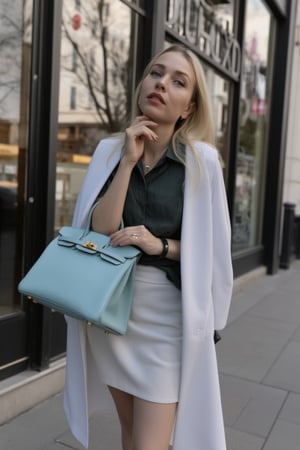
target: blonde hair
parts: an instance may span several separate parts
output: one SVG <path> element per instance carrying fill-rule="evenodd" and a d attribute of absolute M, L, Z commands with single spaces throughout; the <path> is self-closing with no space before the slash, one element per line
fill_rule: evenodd
<path fill-rule="evenodd" d="M 191 149 L 196 157 L 196 153 L 193 146 L 193 141 L 203 141 L 214 146 L 215 142 L 214 129 L 212 119 L 211 106 L 207 88 L 204 70 L 197 56 L 191 51 L 182 45 L 174 44 L 161 51 L 149 62 L 144 71 L 140 82 L 137 87 L 135 95 L 134 114 L 138 115 L 142 114 L 138 103 L 142 84 L 144 79 L 149 73 L 152 67 L 160 56 L 168 52 L 177 52 L 182 54 L 190 64 L 194 72 L 195 78 L 195 82 L 194 91 L 191 100 L 195 105 L 193 112 L 184 120 L 180 119 L 176 123 L 172 141 L 174 151 L 180 160 L 184 163 L 185 161 L 184 155 L 180 154 L 176 147 L 176 142 L 181 142 Z M 199 163 L 199 167 L 201 166 L 197 157 L 196 159 Z"/>

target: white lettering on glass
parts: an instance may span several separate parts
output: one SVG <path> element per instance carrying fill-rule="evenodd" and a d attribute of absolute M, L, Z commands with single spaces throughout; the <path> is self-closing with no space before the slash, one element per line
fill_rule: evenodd
<path fill-rule="evenodd" d="M 240 74 L 241 60 L 241 54 L 240 45 L 232 33 L 230 33 L 223 21 L 217 18 L 214 9 L 204 0 L 169 0 L 167 14 L 167 25 L 170 29 L 202 52 L 216 64 L 227 71 L 233 76 L 237 78 Z"/>

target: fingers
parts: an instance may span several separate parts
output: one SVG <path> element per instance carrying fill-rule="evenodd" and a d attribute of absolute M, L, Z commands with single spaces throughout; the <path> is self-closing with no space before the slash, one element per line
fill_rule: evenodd
<path fill-rule="evenodd" d="M 114 233 L 109 237 L 111 238 L 110 245 L 113 246 L 117 246 L 134 245 L 139 246 L 143 244 L 145 237 L 145 230 L 146 230 L 144 226 L 139 226 L 137 227 L 127 227 Z"/>
<path fill-rule="evenodd" d="M 139 139 L 143 140 L 145 139 L 149 141 L 156 142 L 158 141 L 158 137 L 156 133 L 152 130 L 145 124 L 138 124 L 136 125 L 126 129 L 126 137 L 134 141 L 139 140 Z"/>
<path fill-rule="evenodd" d="M 141 126 L 134 128 L 130 129 L 126 129 L 126 133 L 127 139 L 129 138 L 132 142 L 136 141 L 135 142 L 147 140 L 152 142 L 156 142 L 158 141 L 158 137 L 156 133 L 147 127 L 145 126 Z"/>
<path fill-rule="evenodd" d="M 131 126 L 126 129 L 126 133 L 127 137 L 134 139 L 134 140 L 143 138 L 148 140 L 151 141 L 157 141 L 158 137 L 153 128 L 157 127 L 158 125 L 157 123 L 151 120 L 146 116 L 140 116 L 136 118 L 135 119 L 131 125 Z"/>
<path fill-rule="evenodd" d="M 152 142 L 158 142 L 158 136 L 153 129 L 159 125 L 146 116 L 137 116 L 134 120 L 130 126 L 126 130 L 125 150 L 124 154 L 124 158 L 129 161 L 129 165 L 136 164 L 143 154 L 144 150 L 144 144 L 145 140 Z"/>
<path fill-rule="evenodd" d="M 132 227 L 127 227 L 112 234 L 110 244 L 112 246 L 120 246 L 133 245 L 139 248 L 147 254 L 152 255 L 160 255 L 162 250 L 161 245 L 162 247 L 161 239 L 155 236 L 143 225 Z"/>

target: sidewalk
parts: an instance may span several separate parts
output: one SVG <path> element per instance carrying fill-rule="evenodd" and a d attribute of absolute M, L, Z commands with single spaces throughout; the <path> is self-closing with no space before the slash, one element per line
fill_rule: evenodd
<path fill-rule="evenodd" d="M 281 270 L 274 276 L 264 276 L 250 283 L 235 294 L 233 298 L 228 327 L 222 332 L 222 340 L 217 345 L 228 450 L 300 450 L 300 261 L 296 260 L 289 270 Z M 63 450 L 70 449 L 83 450 L 71 435 L 63 412 L 62 401 L 62 393 L 44 402 L 6 424 L 0 428 L 0 450 Z M 115 415 L 103 415 L 91 419 L 91 439 L 90 450 L 120 450 L 118 424 Z M 199 450 L 206 450 L 199 443 Z"/>

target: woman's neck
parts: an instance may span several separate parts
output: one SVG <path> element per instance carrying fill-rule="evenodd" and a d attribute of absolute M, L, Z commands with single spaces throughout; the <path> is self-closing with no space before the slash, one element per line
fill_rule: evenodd
<path fill-rule="evenodd" d="M 155 128 L 155 133 L 156 133 L 158 137 L 158 141 L 156 142 L 145 141 L 144 152 L 144 157 L 147 156 L 149 160 L 151 160 L 156 159 L 158 155 L 162 155 L 165 151 L 172 137 L 174 129 L 166 129 L 166 127 L 158 126 L 160 127 Z"/>

